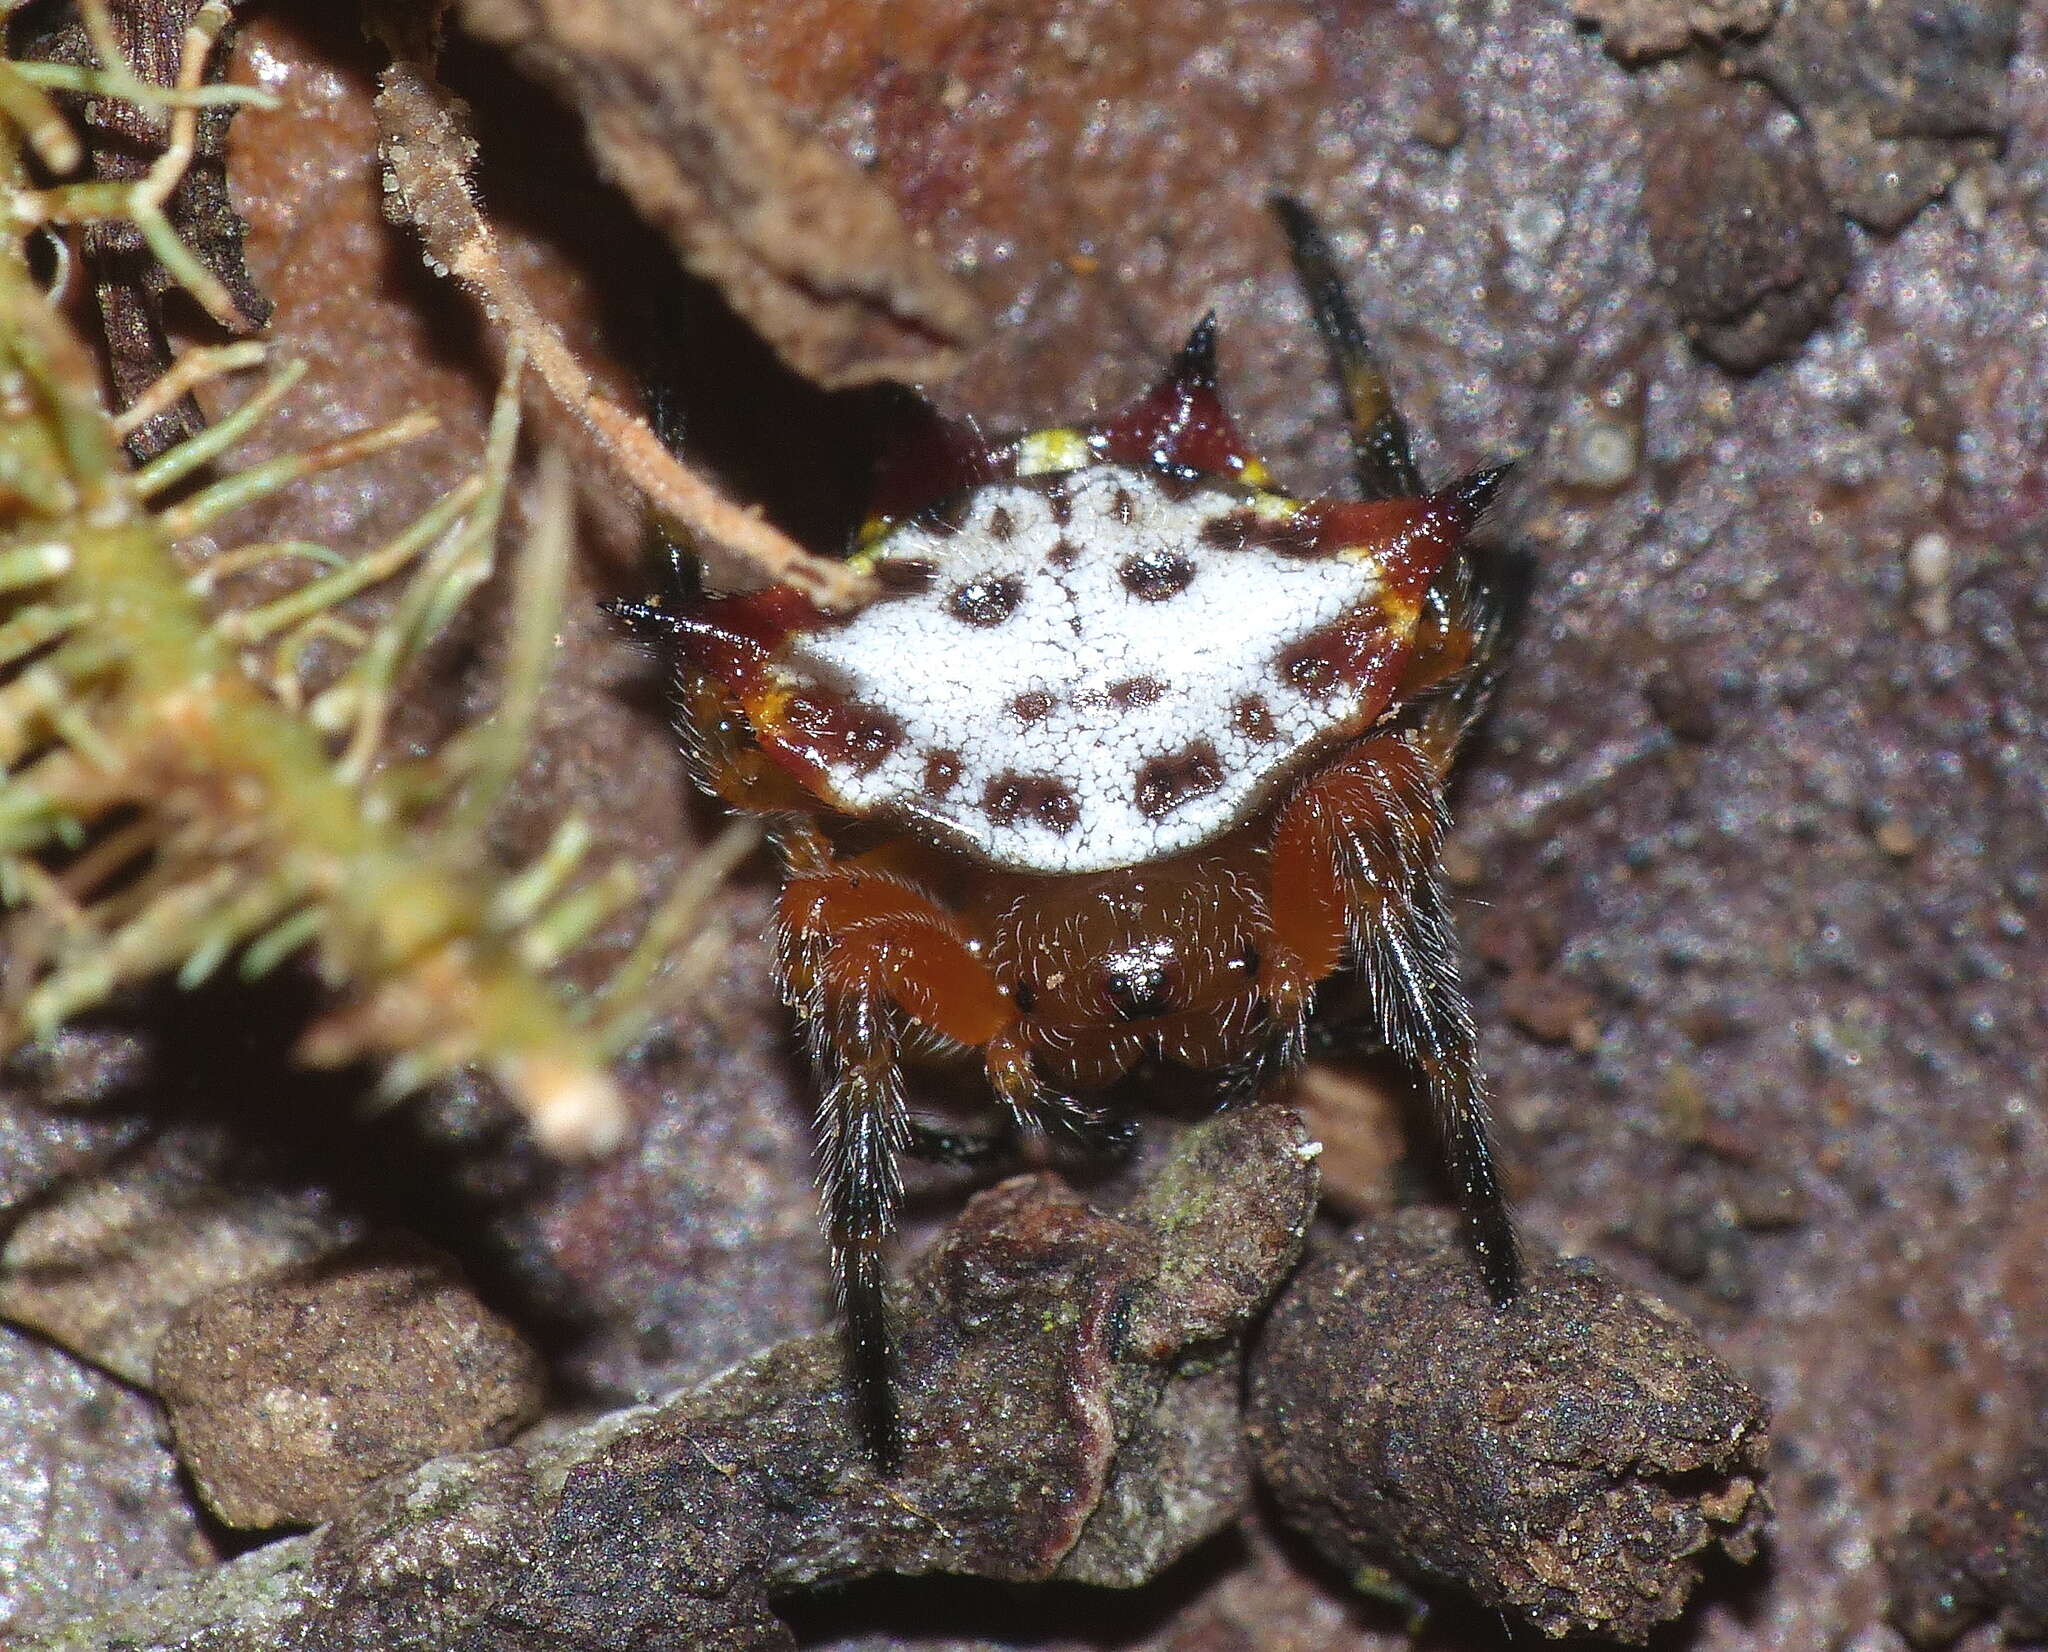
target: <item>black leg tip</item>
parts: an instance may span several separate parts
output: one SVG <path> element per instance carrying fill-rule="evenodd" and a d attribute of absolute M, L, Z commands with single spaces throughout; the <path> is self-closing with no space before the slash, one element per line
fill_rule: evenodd
<path fill-rule="evenodd" d="M 1520 1297 L 1523 1286 L 1523 1268 L 1518 1241 L 1503 1212 L 1486 1212 L 1474 1216 L 1469 1223 L 1470 1240 L 1490 1296 L 1496 1307 L 1507 1307 Z"/>
<path fill-rule="evenodd" d="M 1142 1130 L 1138 1120 L 1127 1118 L 1112 1118 L 1103 1120 L 1088 1130 L 1083 1137 L 1083 1144 L 1088 1151 L 1101 1158 L 1114 1162 L 1126 1161 L 1135 1150 L 1141 1138 Z"/>
<path fill-rule="evenodd" d="M 1141 1136 L 1141 1126 L 1136 1119 L 1088 1108 L 1067 1098 L 1060 1098 L 1038 1110 L 1037 1121 L 1056 1142 L 1095 1159 L 1120 1162 L 1130 1156 Z"/>
<path fill-rule="evenodd" d="M 903 1469 L 904 1451 L 900 1421 L 891 1405 L 883 1414 L 864 1413 L 862 1433 L 875 1473 L 879 1478 L 892 1481 L 900 1477 Z"/>
<path fill-rule="evenodd" d="M 1321 239 L 1320 225 L 1313 214 L 1300 200 L 1283 192 L 1276 192 L 1268 197 L 1268 207 L 1280 221 L 1284 231 L 1291 240 L 1298 243 L 1312 238 Z"/>
<path fill-rule="evenodd" d="M 887 1341 L 863 1334 L 863 1327 L 850 1324 L 847 1345 L 856 1424 L 861 1442 L 879 1476 L 891 1480 L 901 1472 L 904 1454 L 901 1419 L 898 1408 L 891 1352 Z"/>
<path fill-rule="evenodd" d="M 1007 1134 L 981 1135 L 938 1128 L 912 1120 L 905 1151 L 915 1158 L 954 1167 L 979 1167 L 995 1161 L 1014 1149 L 1014 1142 Z"/>

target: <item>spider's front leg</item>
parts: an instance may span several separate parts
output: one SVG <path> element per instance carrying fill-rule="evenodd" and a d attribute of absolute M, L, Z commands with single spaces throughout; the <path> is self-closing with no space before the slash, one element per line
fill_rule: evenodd
<path fill-rule="evenodd" d="M 1350 963 L 1362 972 L 1380 1035 L 1423 1079 L 1475 1250 L 1495 1300 L 1509 1300 L 1519 1288 L 1519 1251 L 1494 1164 L 1489 1117 L 1477 1067 L 1474 1023 L 1458 976 L 1456 946 L 1436 864 L 1446 825 L 1439 756 L 1426 736 L 1387 733 L 1366 740 L 1308 780 L 1284 806 L 1274 829 L 1269 906 L 1272 946 L 1261 970 L 1261 988 L 1279 1025 L 1298 1029 L 1317 985 Z"/>
<path fill-rule="evenodd" d="M 900 1155 L 918 1144 L 905 1099 L 900 1051 L 906 1022 L 915 1024 L 957 1045 L 987 1050 L 992 1069 L 1016 1022 L 1015 1011 L 959 922 L 914 885 L 887 873 L 837 861 L 812 840 L 801 846 L 810 868 L 786 883 L 780 906 L 780 973 L 783 992 L 803 1021 L 823 1089 L 818 1118 L 818 1147 L 827 1232 L 837 1270 L 863 1427 L 884 1473 L 894 1473 L 901 1458 L 901 1433 L 892 1384 L 892 1347 L 886 1317 L 884 1247 L 895 1226 L 901 1194 Z"/>

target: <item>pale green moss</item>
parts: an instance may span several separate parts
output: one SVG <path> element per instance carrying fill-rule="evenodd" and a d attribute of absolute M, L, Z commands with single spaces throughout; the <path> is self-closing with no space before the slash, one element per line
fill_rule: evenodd
<path fill-rule="evenodd" d="M 655 1013 L 668 952 L 686 938 L 707 886 L 678 891 L 620 976 L 586 1005 L 548 980 L 549 968 L 644 891 L 630 868 L 585 869 L 586 828 L 568 821 L 532 868 L 494 871 L 482 847 L 486 824 L 525 757 L 564 596 L 573 516 L 566 465 L 544 457 L 538 522 L 514 570 L 509 657 L 496 714 L 426 759 L 379 771 L 380 740 L 407 669 L 490 573 L 517 446 L 519 359 L 510 360 L 480 469 L 393 540 L 359 557 L 300 543 L 227 549 L 195 580 L 173 554 L 173 541 L 228 519 L 245 504 L 433 429 L 425 415 L 243 469 L 223 469 L 237 441 L 289 393 L 298 373 L 289 363 L 220 424 L 136 470 L 120 445 L 125 427 L 100 404 L 96 363 L 31 280 L 22 239 L 38 223 L 120 215 L 140 226 L 172 275 L 217 310 L 162 213 L 163 168 L 129 184 L 31 189 L 4 123 L 11 121 L 49 167 L 79 160 L 40 84 L 155 101 L 166 110 L 167 158 L 188 141 L 201 61 L 224 11 L 208 5 L 189 39 L 182 95 L 141 86 L 123 64 L 53 76 L 33 65 L 0 65 L 0 190 L 13 209 L 0 237 L 0 896 L 10 908 L 0 922 L 0 1052 L 42 1037 L 125 986 L 165 972 L 193 985 L 233 959 L 255 975 L 308 948 L 337 1003 L 305 1040 L 309 1060 L 383 1059 L 390 1089 L 406 1090 L 464 1063 L 493 1070 L 544 1138 L 565 1149 L 600 1149 L 621 1134 L 624 1111 L 604 1064 Z M 274 557 L 307 562 L 310 582 L 260 608 L 216 613 L 211 598 L 225 574 Z M 354 650 L 340 676 L 304 705 L 298 665 L 316 638 Z M 365 630 L 336 610 L 373 583 L 405 579 L 383 622 Z M 262 351 L 246 343 L 219 350 L 212 371 L 249 366 Z"/>

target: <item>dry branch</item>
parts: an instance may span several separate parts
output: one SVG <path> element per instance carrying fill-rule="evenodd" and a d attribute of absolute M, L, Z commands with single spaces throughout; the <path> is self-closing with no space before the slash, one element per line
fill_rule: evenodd
<path fill-rule="evenodd" d="M 556 402 L 583 427 L 618 473 L 645 496 L 658 514 L 691 531 L 724 578 L 754 575 L 792 584 L 828 608 L 852 607 L 866 594 L 866 582 L 843 564 L 808 552 L 757 515 L 732 503 L 668 451 L 643 420 L 606 397 L 554 328 L 542 317 L 498 254 L 494 236 L 470 194 L 468 172 L 476 147 L 461 127 L 457 103 L 419 63 L 400 60 L 385 72 L 377 104 L 394 210 L 421 233 L 431 265 L 463 282 L 507 337 L 521 346 Z"/>

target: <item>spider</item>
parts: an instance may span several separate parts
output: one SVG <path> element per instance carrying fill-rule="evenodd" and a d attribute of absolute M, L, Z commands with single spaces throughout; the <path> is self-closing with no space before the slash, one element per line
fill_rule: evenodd
<path fill-rule="evenodd" d="M 769 815 L 783 867 L 776 966 L 823 1085 L 817 1123 L 822 1190 L 862 1424 L 885 1471 L 900 1461 L 882 1257 L 899 1208 L 901 1154 L 971 1160 L 990 1147 L 914 1119 L 903 1080 L 906 1050 L 979 1063 L 1010 1128 L 1113 1146 L 1129 1126 L 1088 1100 L 1148 1056 L 1223 1075 L 1226 1100 L 1298 1062 L 1317 987 L 1346 970 L 1362 978 L 1377 1033 L 1418 1072 L 1433 1109 L 1479 1263 L 1498 1301 L 1517 1290 L 1518 1250 L 1492 1160 L 1472 1024 L 1438 873 L 1447 769 L 1485 699 L 1506 636 L 1506 601 L 1464 546 L 1507 468 L 1480 469 L 1433 493 L 1421 488 L 1405 431 L 1318 225 L 1296 202 L 1273 203 L 1346 400 L 1361 501 L 1295 500 L 1277 489 L 1227 417 L 1216 390 L 1214 314 L 1199 323 L 1158 386 L 1110 419 L 994 443 L 923 408 L 919 436 L 886 466 L 853 555 L 882 593 L 852 618 L 825 615 L 788 587 L 616 608 L 672 656 L 680 733 L 696 780 L 733 807 Z"/>

